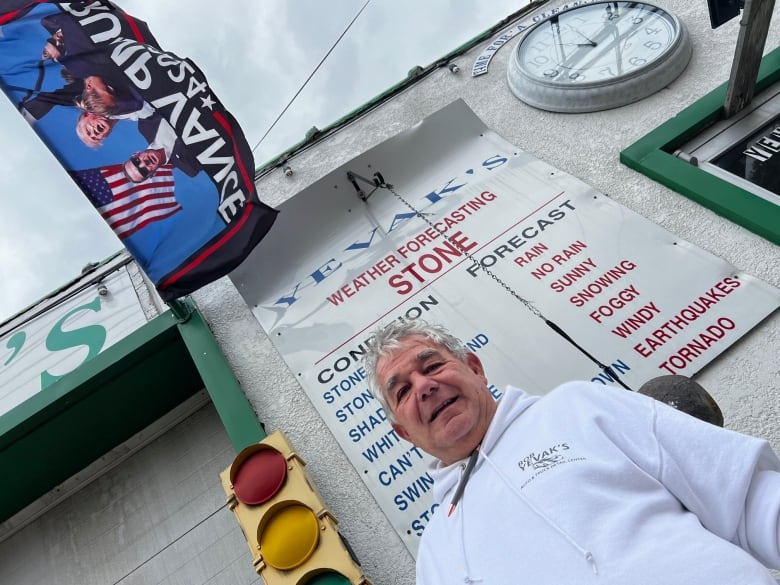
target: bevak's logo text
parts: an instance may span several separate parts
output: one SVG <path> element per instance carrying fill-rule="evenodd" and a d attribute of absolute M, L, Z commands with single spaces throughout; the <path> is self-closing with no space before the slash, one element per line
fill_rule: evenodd
<path fill-rule="evenodd" d="M 561 443 L 545 450 L 539 453 L 531 453 L 517 463 L 522 472 L 528 469 L 539 470 L 548 468 L 553 465 L 560 463 L 565 457 L 559 452 L 569 450 L 569 445 L 566 443 Z"/>

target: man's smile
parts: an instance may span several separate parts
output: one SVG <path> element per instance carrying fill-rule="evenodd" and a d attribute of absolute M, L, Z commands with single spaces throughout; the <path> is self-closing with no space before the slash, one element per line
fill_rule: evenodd
<path fill-rule="evenodd" d="M 453 397 L 445 401 L 436 408 L 432 413 L 429 422 L 433 422 L 444 409 L 454 403 L 457 399 L 457 397 Z"/>

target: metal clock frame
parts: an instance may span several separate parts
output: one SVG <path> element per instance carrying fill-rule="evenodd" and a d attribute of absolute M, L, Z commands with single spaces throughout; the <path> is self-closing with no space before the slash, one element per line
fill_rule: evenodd
<path fill-rule="evenodd" d="M 600 1 L 575 6 L 560 11 L 539 22 L 524 35 L 513 49 L 508 66 L 507 77 L 510 88 L 514 95 L 531 106 L 545 110 L 564 113 L 582 113 L 611 109 L 638 101 L 655 93 L 676 79 L 688 65 L 692 52 L 692 45 L 687 28 L 682 21 L 669 11 L 648 2 L 612 2 Z M 584 9 L 589 10 L 600 4 L 606 5 L 613 4 L 626 5 L 639 4 L 651 7 L 667 14 L 675 27 L 673 43 L 646 65 L 620 76 L 596 81 L 573 84 L 545 80 L 527 73 L 520 62 L 519 55 L 524 42 L 533 37 L 535 31 L 562 15 Z"/>

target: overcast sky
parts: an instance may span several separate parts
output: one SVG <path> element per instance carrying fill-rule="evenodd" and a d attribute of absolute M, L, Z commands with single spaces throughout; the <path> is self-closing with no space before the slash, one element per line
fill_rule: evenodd
<path fill-rule="evenodd" d="M 367 0 L 230 0 L 216 3 L 211 0 L 117 0 L 117 4 L 132 15 L 146 21 L 163 49 L 194 60 L 208 77 L 210 86 L 240 123 L 250 145 L 254 147 Z M 254 152 L 257 166 L 301 140 L 312 125 L 323 128 L 403 79 L 414 65 L 426 66 L 527 4 L 526 0 L 369 0 L 367 7 L 270 134 Z M 6 97 L 0 96 L 0 317 L 1 322 L 78 275 L 87 262 L 101 261 L 122 248 L 121 244 Z M 230 8 L 229 12 L 216 11 L 214 6 Z"/>

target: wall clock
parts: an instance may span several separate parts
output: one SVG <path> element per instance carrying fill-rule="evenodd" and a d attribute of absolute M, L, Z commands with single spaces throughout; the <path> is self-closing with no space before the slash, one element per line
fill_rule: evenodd
<path fill-rule="evenodd" d="M 656 92 L 670 83 L 682 73 L 690 59 L 692 48 L 689 34 L 684 24 L 668 11 L 644 2 L 617 1 L 588 3 L 561 10 L 538 23 L 519 41 L 510 58 L 508 69 L 508 82 L 513 93 L 521 100 L 535 107 L 551 111 L 573 113 L 603 110 L 635 102 Z"/>

